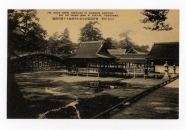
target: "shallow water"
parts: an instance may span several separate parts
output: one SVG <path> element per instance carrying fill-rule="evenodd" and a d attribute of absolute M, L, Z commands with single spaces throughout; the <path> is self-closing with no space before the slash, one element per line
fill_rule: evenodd
<path fill-rule="evenodd" d="M 78 76 L 78 81 L 76 76 L 71 76 L 65 75 L 61 76 L 63 72 L 51 71 L 53 72 L 47 71 L 42 72 L 38 72 L 22 73 L 16 74 L 16 80 L 24 97 L 27 101 L 30 107 L 31 113 L 33 118 L 50 118 L 54 119 L 58 118 L 77 119 L 84 118 L 82 119 L 90 118 L 115 105 L 126 99 L 139 93 L 143 91 L 149 87 L 139 84 L 134 84 L 126 83 L 122 81 L 122 84 L 117 78 L 116 82 L 114 77 L 112 82 L 112 78 L 105 79 L 104 77 L 102 81 L 100 87 L 93 87 L 87 86 L 87 82 L 92 78 L 88 77 L 84 77 Z"/>

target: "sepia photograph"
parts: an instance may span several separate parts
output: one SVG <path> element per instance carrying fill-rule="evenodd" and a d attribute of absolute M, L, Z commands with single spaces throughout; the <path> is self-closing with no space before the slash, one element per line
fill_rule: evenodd
<path fill-rule="evenodd" d="M 7 9 L 7 105 L 6 109 L 7 113 L 7 119 L 179 119 L 179 33 L 180 13 L 179 9 L 101 9 Z"/>

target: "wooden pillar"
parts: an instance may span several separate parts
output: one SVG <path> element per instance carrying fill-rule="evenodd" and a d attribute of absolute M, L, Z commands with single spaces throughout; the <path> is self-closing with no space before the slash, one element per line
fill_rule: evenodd
<path fill-rule="evenodd" d="M 144 73 L 144 80 L 145 78 L 145 62 L 143 65 L 144 69 L 143 67 Z"/>
<path fill-rule="evenodd" d="M 56 59 L 54 57 L 54 66 L 55 64 L 54 68 L 56 69 Z"/>
<path fill-rule="evenodd" d="M 88 64 L 90 63 L 87 63 L 87 78 L 88 76 Z"/>
<path fill-rule="evenodd" d="M 113 71 L 114 69 L 115 70 L 115 63 L 113 63 Z M 114 76 L 115 75 L 115 71 L 114 72 Z"/>
<path fill-rule="evenodd" d="M 97 71 L 98 73 L 98 78 L 99 76 L 99 71 L 100 73 L 99 66 Z"/>
<path fill-rule="evenodd" d="M 37 60 L 37 68 L 39 71 L 39 56 L 36 56 Z"/>
<path fill-rule="evenodd" d="M 66 73 L 68 73 L 67 63 L 65 63 Z"/>
<path fill-rule="evenodd" d="M 134 65 L 134 78 L 136 78 L 136 73 L 135 75 L 136 71 L 136 65 Z"/>
<path fill-rule="evenodd" d="M 123 64 L 122 62 L 122 71 L 124 69 Z M 123 78 L 123 73 L 125 72 L 122 72 L 122 76 Z"/>
<path fill-rule="evenodd" d="M 104 74 L 105 76 L 105 71 L 106 71 L 105 67 L 105 63 L 103 62 Z"/>
<path fill-rule="evenodd" d="M 118 64 L 120 63 L 116 63 L 117 71 L 117 76 L 119 76 L 118 68 Z"/>
<path fill-rule="evenodd" d="M 108 65 L 109 66 L 107 62 L 107 76 L 108 74 L 108 67 L 109 69 Z"/>
<path fill-rule="evenodd" d="M 130 70 L 130 63 L 128 63 L 129 65 L 129 72 Z M 128 75 L 130 78 L 130 71 Z"/>
<path fill-rule="evenodd" d="M 41 70 L 43 66 L 43 58 L 42 55 L 40 60 L 41 62 Z"/>
<path fill-rule="evenodd" d="M 75 70 L 78 77 L 78 68 L 76 63 L 75 65 Z"/>
<path fill-rule="evenodd" d="M 99 69 L 99 77 L 100 75 L 100 74 L 102 70 L 101 66 L 101 62 L 100 60 Z"/>
<path fill-rule="evenodd" d="M 32 68 L 31 68 L 33 71 L 34 65 L 33 61 L 34 63 L 33 56 L 32 54 L 31 59 L 32 64 L 31 62 L 32 65 Z"/>
<path fill-rule="evenodd" d="M 125 72 L 126 70 L 126 63 L 124 63 L 125 65 L 124 70 L 125 68 Z M 125 79 L 126 77 L 126 72 L 125 73 Z"/>
<path fill-rule="evenodd" d="M 47 63 L 50 70 L 50 55 L 48 58 L 48 62 Z"/>
<path fill-rule="evenodd" d="M 45 56 L 43 56 L 43 68 L 45 68 Z"/>

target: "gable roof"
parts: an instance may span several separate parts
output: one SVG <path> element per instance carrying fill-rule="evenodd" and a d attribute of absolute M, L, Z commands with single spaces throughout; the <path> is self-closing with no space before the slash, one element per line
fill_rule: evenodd
<path fill-rule="evenodd" d="M 147 54 L 144 52 L 140 52 L 136 50 L 132 47 L 132 48 L 127 51 L 126 53 L 139 54 Z"/>
<path fill-rule="evenodd" d="M 163 42 L 161 43 L 154 43 L 154 44 L 148 56 L 148 58 L 157 59 L 178 59 L 179 57 L 179 42 Z"/>
<path fill-rule="evenodd" d="M 125 54 L 126 50 L 127 49 L 123 49 L 119 48 L 120 49 L 107 49 L 110 54 L 115 56 L 118 55 Z"/>
<path fill-rule="evenodd" d="M 69 58 L 100 58 L 98 57 L 107 58 L 114 58 L 114 56 L 110 55 L 110 54 L 107 50 L 107 49 L 103 47 L 104 41 L 90 41 L 86 42 L 81 42 L 81 46 L 77 49 L 75 55 Z"/>
<path fill-rule="evenodd" d="M 129 49 L 126 53 L 126 49 L 108 49 L 109 52 L 116 57 L 116 62 L 121 63 L 145 63 L 146 61 L 147 56 L 148 58 L 148 54 L 144 52 L 140 52 L 136 50 L 133 48 Z"/>

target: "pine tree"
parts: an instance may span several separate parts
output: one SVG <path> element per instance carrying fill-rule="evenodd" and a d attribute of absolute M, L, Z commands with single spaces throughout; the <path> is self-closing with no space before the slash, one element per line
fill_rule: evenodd
<path fill-rule="evenodd" d="M 167 18 L 166 15 L 168 14 L 169 10 L 145 10 L 141 12 L 142 14 L 146 16 L 143 20 L 139 20 L 143 23 L 151 23 L 154 25 L 150 26 L 146 26 L 143 28 L 150 30 L 157 30 L 159 31 L 164 30 L 168 31 L 174 29 L 168 25 L 170 24 L 166 24 L 165 22 Z"/>
<path fill-rule="evenodd" d="M 86 24 L 83 28 L 79 29 L 81 30 L 81 32 L 80 36 L 79 41 L 85 42 L 86 41 L 96 41 L 104 39 L 103 38 L 101 32 L 98 28 L 97 28 L 93 26 L 99 23 L 97 21 L 93 22 L 90 21 L 90 22 Z"/>

